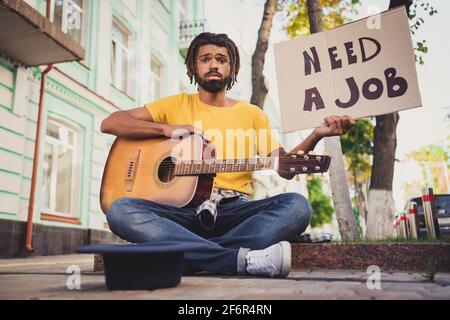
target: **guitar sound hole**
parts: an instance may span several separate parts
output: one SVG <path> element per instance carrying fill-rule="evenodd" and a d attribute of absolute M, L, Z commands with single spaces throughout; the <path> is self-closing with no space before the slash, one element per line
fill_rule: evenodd
<path fill-rule="evenodd" d="M 175 175 L 175 164 L 173 161 L 171 157 L 168 157 L 163 160 L 159 166 L 158 171 L 158 177 L 161 182 L 165 183 L 169 182 L 174 179 Z"/>

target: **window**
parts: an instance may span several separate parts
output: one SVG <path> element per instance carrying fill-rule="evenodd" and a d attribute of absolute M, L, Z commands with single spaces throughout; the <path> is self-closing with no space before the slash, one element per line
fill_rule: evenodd
<path fill-rule="evenodd" d="M 129 95 L 131 90 L 131 82 L 129 78 L 130 72 L 130 54 L 129 50 L 130 40 L 130 33 L 122 26 L 118 22 L 114 20 L 112 27 L 112 36 L 111 59 L 111 83 L 118 89 Z"/>
<path fill-rule="evenodd" d="M 55 0 L 54 5 L 54 9 L 53 22 L 60 27 L 63 32 L 66 33 L 82 46 L 85 47 L 85 40 L 86 20 L 87 0 Z"/>
<path fill-rule="evenodd" d="M 73 216 L 77 209 L 75 204 L 78 192 L 78 183 L 75 169 L 78 164 L 76 157 L 76 148 L 77 138 L 76 131 L 61 123 L 49 119 L 45 139 L 45 150 L 43 167 L 44 171 L 43 176 L 43 205 L 44 211 L 65 215 Z"/>
<path fill-rule="evenodd" d="M 151 86 L 150 90 L 151 94 L 151 100 L 154 101 L 159 99 L 162 98 L 163 92 L 163 75 L 164 69 L 161 63 L 159 63 L 156 59 L 152 58 L 151 61 Z"/>

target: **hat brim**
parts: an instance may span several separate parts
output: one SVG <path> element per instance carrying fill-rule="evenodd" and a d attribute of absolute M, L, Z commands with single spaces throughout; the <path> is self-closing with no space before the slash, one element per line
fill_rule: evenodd
<path fill-rule="evenodd" d="M 103 244 L 84 246 L 76 248 L 76 252 L 81 253 L 103 253 L 106 286 L 112 290 L 133 290 L 146 289 L 148 290 L 160 288 L 174 287 L 180 283 L 184 260 L 184 251 L 190 249 L 200 247 L 198 243 L 160 242 L 156 243 L 122 244 Z"/>

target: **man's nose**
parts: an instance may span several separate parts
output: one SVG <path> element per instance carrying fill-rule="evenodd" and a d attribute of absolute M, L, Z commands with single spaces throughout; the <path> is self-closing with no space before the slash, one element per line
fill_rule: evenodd
<path fill-rule="evenodd" d="M 218 61 L 214 58 L 212 58 L 210 62 L 210 68 L 216 68 L 217 70 L 218 66 Z"/>

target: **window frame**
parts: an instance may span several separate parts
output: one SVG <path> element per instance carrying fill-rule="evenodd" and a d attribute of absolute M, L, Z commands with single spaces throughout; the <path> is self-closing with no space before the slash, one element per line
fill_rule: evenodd
<path fill-rule="evenodd" d="M 165 66 L 158 58 L 153 55 L 152 55 L 150 59 L 150 74 L 151 78 L 150 80 L 151 88 L 150 92 L 151 96 L 151 101 L 154 101 L 163 97 L 165 90 L 164 82 L 165 80 Z M 155 80 L 159 81 L 160 87 L 159 97 L 157 98 L 156 99 L 155 88 Z M 157 65 L 160 69 L 160 75 L 156 74 L 153 70 L 153 65 Z"/>
<path fill-rule="evenodd" d="M 48 207 L 42 206 L 41 218 L 45 215 L 51 215 L 71 219 L 76 219 L 79 223 L 80 215 L 80 204 L 79 202 L 81 194 L 81 177 L 77 173 L 77 169 L 81 164 L 80 153 L 81 130 L 63 120 L 53 117 L 49 117 L 47 121 L 58 127 L 64 127 L 73 134 L 73 145 L 61 143 L 61 140 L 55 138 L 48 135 L 46 129 L 44 148 L 49 144 L 53 146 L 52 155 L 52 164 L 51 181 L 49 191 L 49 195 L 45 193 L 47 190 L 43 190 L 43 195 L 50 198 Z M 66 147 L 72 151 L 71 168 L 70 201 L 69 212 L 64 212 L 56 210 L 56 194 L 57 182 L 58 160 L 57 156 L 59 147 Z M 46 220 L 53 220 L 51 219 L 43 219 Z"/>
<path fill-rule="evenodd" d="M 110 82 L 113 87 L 128 96 L 132 98 L 132 84 L 130 80 L 131 76 L 132 69 L 132 60 L 131 62 L 132 50 L 131 45 L 133 33 L 126 27 L 124 25 L 120 20 L 113 16 L 111 27 L 111 41 Z M 126 42 L 126 46 L 113 36 L 112 27 L 114 26 L 125 36 Z M 122 68 L 117 63 L 117 61 L 122 61 L 123 56 L 123 52 L 125 52 L 126 73 L 125 80 L 125 88 L 122 87 L 124 81 L 122 72 Z M 120 82 L 118 77 L 119 73 L 121 77 Z M 114 61 L 113 54 L 114 53 L 115 60 Z M 113 66 L 113 60 L 114 62 L 114 69 Z M 119 56 L 122 59 L 118 59 Z M 122 85 L 117 85 L 121 83 Z"/>

